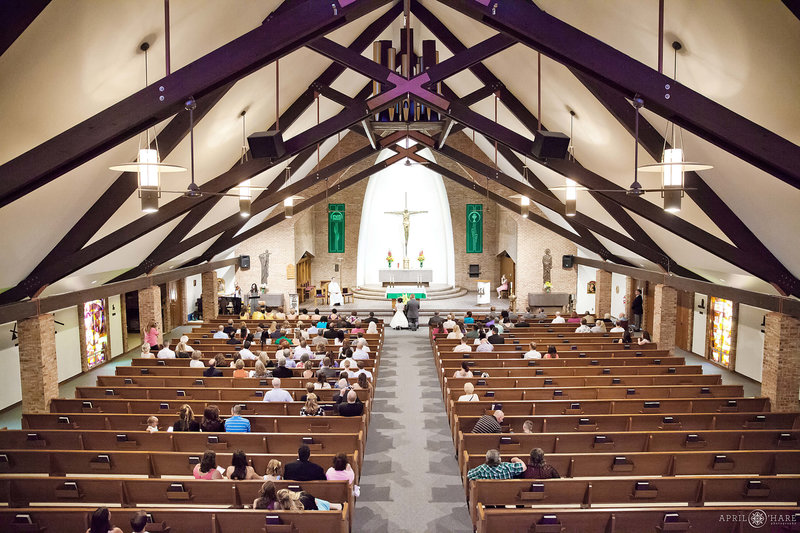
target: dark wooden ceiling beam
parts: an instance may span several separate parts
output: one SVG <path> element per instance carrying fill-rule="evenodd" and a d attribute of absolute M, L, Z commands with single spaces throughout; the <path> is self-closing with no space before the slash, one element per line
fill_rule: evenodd
<path fill-rule="evenodd" d="M 684 172 L 685 186 L 690 189 L 685 192 L 737 247 L 758 257 L 773 269 L 773 280 L 786 279 L 797 286 L 800 282 L 751 231 L 737 215 L 715 192 L 702 178 L 697 172 Z M 635 132 L 635 110 L 622 94 L 579 73 L 573 72 L 577 78 L 625 129 L 633 136 Z M 671 147 L 661 134 L 646 120 L 639 120 L 639 143 L 658 162 L 662 155 L 662 149 Z M 788 286 L 779 289 L 786 294 L 792 289 Z"/>
<path fill-rule="evenodd" d="M 520 42 L 577 71 L 622 93 L 629 98 L 639 95 L 644 101 L 645 107 L 704 139 L 795 187 L 800 188 L 800 147 L 632 58 L 543 11 L 532 2 L 525 0 L 506 0 L 496 9 L 474 0 L 439 0 L 444 4 L 490 27 L 514 37 Z"/>
<path fill-rule="evenodd" d="M 2 11 L 2 16 L 0 16 L 0 57 L 6 51 L 48 5 L 51 0 L 7 0 L 3 2 Z"/>
<path fill-rule="evenodd" d="M 292 4 L 292 8 L 266 21 L 260 26 L 62 133 L 8 162 L 0 166 L 0 208 L 19 196 L 21 191 L 28 192 L 56 178 L 148 128 L 182 111 L 186 99 L 191 96 L 198 98 L 247 75 L 305 45 L 308 41 L 342 26 L 368 12 L 393 0 L 361 0 L 339 9 L 332 9 L 330 3 L 304 0 Z"/>

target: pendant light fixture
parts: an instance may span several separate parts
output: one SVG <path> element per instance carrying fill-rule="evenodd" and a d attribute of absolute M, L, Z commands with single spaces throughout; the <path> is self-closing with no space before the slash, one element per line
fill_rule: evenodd
<path fill-rule="evenodd" d="M 661 162 L 642 166 L 638 170 L 645 172 L 660 172 L 662 176 L 662 196 L 664 200 L 664 210 L 671 213 L 678 213 L 681 209 L 681 200 L 684 194 L 684 172 L 691 171 L 707 170 L 714 167 L 711 165 L 693 162 L 685 162 L 683 149 L 682 132 L 672 121 L 668 121 L 664 137 L 664 144 Z M 674 50 L 674 63 L 673 82 L 677 77 L 677 53 L 682 47 L 681 42 L 675 41 L 671 44 Z M 667 147 L 667 138 L 671 139 L 670 148 Z"/>
<path fill-rule="evenodd" d="M 248 178 L 239 184 L 239 214 L 243 217 L 249 217 L 251 213 L 252 194 L 251 185 L 251 179 Z M 244 109 L 240 115 L 242 119 L 242 148 L 240 160 L 240 164 L 244 164 L 248 159 L 248 148 L 246 136 L 246 112 Z"/>
<path fill-rule="evenodd" d="M 577 210 L 576 204 L 577 202 L 577 183 L 570 178 L 566 177 L 565 180 L 565 215 L 569 217 L 575 217 Z M 574 161 L 573 128 L 573 121 L 576 115 L 574 110 L 570 109 L 570 138 L 568 148 L 568 156 L 569 160 Z"/>
<path fill-rule="evenodd" d="M 110 170 L 122 172 L 137 172 L 138 194 L 141 200 L 141 209 L 145 214 L 158 211 L 158 200 L 161 194 L 160 173 L 186 172 L 186 167 L 161 163 L 155 126 L 145 130 L 139 137 L 139 142 L 136 162 L 112 166 Z M 146 41 L 139 46 L 144 53 L 145 63 L 145 88 L 148 84 L 148 67 L 147 52 L 150 46 Z"/>

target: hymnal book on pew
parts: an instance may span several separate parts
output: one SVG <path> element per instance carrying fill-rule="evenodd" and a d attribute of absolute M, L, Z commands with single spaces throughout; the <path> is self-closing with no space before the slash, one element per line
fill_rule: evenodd
<path fill-rule="evenodd" d="M 495 392 L 493 391 L 486 391 L 484 396 L 487 397 L 493 397 L 495 396 Z"/>
<path fill-rule="evenodd" d="M 544 374 L 544 370 L 542 369 L 536 369 L 535 371 L 535 375 L 542 375 Z M 530 364 L 529 365 L 530 367 Z"/>
<path fill-rule="evenodd" d="M 462 358 L 467 359 L 471 358 L 471 355 L 467 353 L 463 353 L 465 354 L 462 354 Z"/>
<path fill-rule="evenodd" d="M 89 408 L 89 409 L 93 408 L 93 405 L 91 401 L 83 401 L 82 403 L 82 407 L 85 408 Z"/>
<path fill-rule="evenodd" d="M 511 437 L 508 437 L 504 436 L 500 438 L 500 445 L 508 445 L 513 444 L 512 441 Z"/>
<path fill-rule="evenodd" d="M 493 403 L 492 406 L 492 410 L 502 410 L 503 404 L 501 403 Z"/>
<path fill-rule="evenodd" d="M 635 486 L 635 490 L 639 491 L 640 490 L 649 490 L 650 488 L 650 483 L 647 481 L 637 481 Z"/>
<path fill-rule="evenodd" d="M 293 485 L 288 485 L 287 488 L 288 490 L 296 492 L 300 492 L 302 490 L 300 485 L 296 484 L 291 484 Z"/>
<path fill-rule="evenodd" d="M 536 366 L 537 364 L 535 360 L 528 360 L 528 366 Z M 537 371 L 538 373 L 538 370 Z"/>
<path fill-rule="evenodd" d="M 551 515 L 545 514 L 541 519 L 539 523 L 542 524 L 558 524 L 558 522 L 557 515 Z"/>
<path fill-rule="evenodd" d="M 178 397 L 182 397 L 186 396 L 185 390 L 178 390 L 177 389 L 176 394 Z"/>
<path fill-rule="evenodd" d="M 27 440 L 30 441 L 35 441 L 39 440 L 40 436 L 36 433 L 28 433 L 27 436 Z"/>
<path fill-rule="evenodd" d="M 13 523 L 15 524 L 33 524 L 32 517 L 28 514 L 18 514 L 14 516 Z"/>
<path fill-rule="evenodd" d="M 144 375 L 149 374 L 149 369 L 147 368 L 141 368 L 140 370 L 140 374 Z"/>
<path fill-rule="evenodd" d="M 625 464 L 627 463 L 627 459 L 626 456 L 615 456 L 614 459 L 614 464 Z"/>
<path fill-rule="evenodd" d="M 199 464 L 201 460 L 200 457 L 201 456 L 189 456 L 188 459 L 188 461 L 190 465 L 194 465 Z"/>
<path fill-rule="evenodd" d="M 544 385 L 551 385 L 553 384 L 553 380 L 549 378 L 546 378 L 544 381 Z"/>
<path fill-rule="evenodd" d="M 569 339 L 563 339 L 562 342 L 562 344 L 568 344 L 570 342 Z"/>
<path fill-rule="evenodd" d="M 701 387 L 701 394 L 710 394 L 711 392 L 709 387 Z"/>
<path fill-rule="evenodd" d="M 608 442 L 607 436 L 605 435 L 595 435 L 594 440 L 595 444 L 600 444 Z"/>
<path fill-rule="evenodd" d="M 171 483 L 167 489 L 167 492 L 185 492 L 184 487 L 182 483 Z"/>
<path fill-rule="evenodd" d="M 116 437 L 116 441 L 119 442 L 126 442 L 128 441 L 128 437 L 127 434 L 117 434 Z"/>
<path fill-rule="evenodd" d="M 666 523 L 671 522 L 675 522 L 679 521 L 679 517 L 678 513 L 666 513 L 664 517 L 664 522 Z"/>
<path fill-rule="evenodd" d="M 147 523 L 154 523 L 154 521 L 153 517 L 151 513 L 146 513 L 146 519 Z"/>
<path fill-rule="evenodd" d="M 486 386 L 486 380 L 482 379 L 478 379 L 476 385 L 479 386 Z"/>
<path fill-rule="evenodd" d="M 533 492 L 544 492 L 544 484 L 542 483 L 532 483 L 530 487 L 530 491 Z"/>
<path fill-rule="evenodd" d="M 553 396 L 561 396 L 563 395 L 563 391 L 559 389 L 557 389 L 553 391 Z"/>
<path fill-rule="evenodd" d="M 267 381 L 266 379 L 263 379 L 259 380 L 259 386 L 268 386 Z"/>
<path fill-rule="evenodd" d="M 280 516 L 276 515 L 267 515 L 265 518 L 265 525 L 281 525 L 282 523 Z"/>
<path fill-rule="evenodd" d="M 522 347 L 520 346 L 516 346 L 514 347 L 515 351 L 522 351 Z"/>
<path fill-rule="evenodd" d="M 215 444 L 219 443 L 219 437 L 214 435 L 212 436 L 208 436 L 207 441 L 210 444 Z"/>
<path fill-rule="evenodd" d="M 662 422 L 662 423 L 667 424 L 675 423 L 675 421 L 674 417 L 670 416 L 663 417 Z"/>
<path fill-rule="evenodd" d="M 196 385 L 203 386 L 204 384 L 204 380 L 202 379 L 196 379 L 194 383 Z"/>
<path fill-rule="evenodd" d="M 323 411 L 333 411 L 334 409 L 334 405 L 332 404 L 324 404 L 320 407 L 322 407 Z"/>
<path fill-rule="evenodd" d="M 130 378 L 124 378 L 124 384 L 127 385 L 131 385 L 133 384 L 133 380 Z"/>
<path fill-rule="evenodd" d="M 642 357 L 643 355 L 644 354 L 640 351 L 636 351 L 638 352 L 635 352 L 635 356 L 638 357 Z"/>
<path fill-rule="evenodd" d="M 644 402 L 644 408 L 660 408 L 660 402 L 658 401 L 648 401 Z"/>
<path fill-rule="evenodd" d="M 258 390 L 254 393 L 256 397 L 262 397 L 264 396 L 264 392 L 262 391 Z"/>
<path fill-rule="evenodd" d="M 64 482 L 60 490 L 77 491 L 78 491 L 78 487 L 76 482 L 75 482 L 67 481 L 69 482 Z"/>
<path fill-rule="evenodd" d="M 655 359 L 653 362 L 654 365 L 660 365 L 661 363 L 661 359 Z"/>
<path fill-rule="evenodd" d="M 636 392 L 635 388 L 629 388 L 626 390 L 626 394 L 629 395 L 635 395 L 636 393 Z"/>
<path fill-rule="evenodd" d="M 0 463 L 9 463 L 9 459 L 7 454 L 0 454 Z"/>
<path fill-rule="evenodd" d="M 673 374 L 677 373 L 676 372 L 676 368 L 674 367 L 669 367 L 668 369 L 668 373 Z"/>
<path fill-rule="evenodd" d="M 570 409 L 577 410 L 581 408 L 579 402 L 574 402 L 570 404 Z"/>
<path fill-rule="evenodd" d="M 599 365 L 599 361 L 597 360 L 591 360 L 590 365 Z"/>
<path fill-rule="evenodd" d="M 302 443 L 306 445 L 314 444 L 314 440 L 313 437 L 303 437 L 302 439 Z"/>
<path fill-rule="evenodd" d="M 248 410 L 247 409 L 247 404 L 243 403 L 241 404 L 239 404 L 242 411 Z"/>
<path fill-rule="evenodd" d="M 167 403 L 160 403 L 160 409 L 169 409 L 169 404 Z"/>
<path fill-rule="evenodd" d="M 581 425 L 587 425 L 591 424 L 591 422 L 589 418 L 580 418 L 578 422 L 580 426 Z"/>
<path fill-rule="evenodd" d="M 166 361 L 162 360 L 158 360 L 157 363 L 157 365 L 162 366 L 166 366 Z"/>
<path fill-rule="evenodd" d="M 577 345 L 571 345 L 570 349 L 573 350 L 577 350 Z"/>
<path fill-rule="evenodd" d="M 612 378 L 612 385 L 621 384 L 621 379 L 619 378 Z"/>
<path fill-rule="evenodd" d="M 609 368 L 606 368 L 602 369 L 602 374 L 604 375 L 608 375 L 611 373 L 611 369 Z M 593 364 L 597 364 L 597 361 L 592 360 L 594 361 L 590 362 Z"/>
<path fill-rule="evenodd" d="M 62 423 L 69 424 L 70 422 L 70 421 L 69 417 L 63 416 L 59 416 L 58 419 L 58 423 Z"/>
<path fill-rule="evenodd" d="M 631 347 L 631 345 L 630 344 L 626 344 L 622 347 L 626 350 L 630 349 Z"/>
<path fill-rule="evenodd" d="M 579 354 L 579 358 L 584 358 L 588 355 L 584 352 L 580 352 Z"/>
<path fill-rule="evenodd" d="M 105 391 L 105 395 L 111 396 L 115 395 L 115 391 L 112 389 L 106 389 Z"/>

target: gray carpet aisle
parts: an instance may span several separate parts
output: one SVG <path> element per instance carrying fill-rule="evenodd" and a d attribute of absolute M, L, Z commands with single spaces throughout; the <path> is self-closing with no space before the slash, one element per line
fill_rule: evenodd
<path fill-rule="evenodd" d="M 373 405 L 361 478 L 361 496 L 356 503 L 353 525 L 353 532 L 387 533 L 392 532 L 471 532 L 472 528 L 437 378 L 426 328 L 421 328 L 416 332 L 386 329 L 384 349 L 381 356 L 380 375 Z"/>

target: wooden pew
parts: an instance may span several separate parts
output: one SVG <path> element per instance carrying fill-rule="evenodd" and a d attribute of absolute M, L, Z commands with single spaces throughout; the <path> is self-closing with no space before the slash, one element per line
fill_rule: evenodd
<path fill-rule="evenodd" d="M 562 398 L 575 400 L 624 399 L 638 398 L 645 399 L 694 398 L 706 398 L 723 397 L 727 398 L 743 396 L 743 385 L 673 385 L 669 386 L 659 385 L 629 386 L 620 384 L 605 386 L 556 386 L 550 385 L 534 387 L 497 388 L 483 387 L 476 389 L 475 393 L 482 399 L 489 401 L 531 400 L 536 401 Z M 448 389 L 448 399 L 457 400 L 464 392 L 458 389 Z"/>
<path fill-rule="evenodd" d="M 97 387 L 109 388 L 129 386 L 144 387 L 167 387 L 183 389 L 196 386 L 196 379 L 202 379 L 205 387 L 210 388 L 271 388 L 271 378 L 261 378 L 205 377 L 197 378 L 189 376 L 169 376 L 141 375 L 128 377 L 118 375 L 116 376 L 97 376 Z M 292 389 L 305 389 L 305 385 L 310 381 L 315 382 L 316 378 L 307 379 L 300 377 L 281 378 L 281 384 L 283 388 Z M 357 382 L 357 378 L 347 378 L 350 384 Z M 714 384 L 707 380 L 702 383 Z M 690 379 L 688 376 L 682 379 Z"/>
<path fill-rule="evenodd" d="M 495 506 L 504 505 L 520 505 L 538 507 L 573 507 L 590 508 L 594 505 L 610 505 L 630 507 L 652 506 L 658 504 L 687 505 L 692 507 L 710 506 L 720 502 L 733 502 L 741 505 L 778 506 L 796 506 L 800 497 L 800 476 L 763 476 L 759 477 L 733 476 L 695 476 L 682 478 L 662 478 L 641 480 L 608 478 L 531 480 L 479 480 L 470 482 L 469 497 L 470 511 L 473 523 L 477 522 L 478 504 Z"/>
<path fill-rule="evenodd" d="M 157 509 L 151 513 L 155 522 L 159 524 L 163 522 L 170 528 L 172 533 L 225 533 L 245 531 L 272 533 L 315 533 L 320 532 L 349 533 L 349 506 L 345 505 L 342 511 L 274 511 L 231 509 Z M 88 518 L 95 508 L 65 508 L 8 508 L 0 510 L 0 530 L 11 532 L 33 531 L 64 532 L 82 532 L 88 530 Z M 133 511 L 113 510 L 112 521 L 127 530 L 127 521 Z M 17 515 L 28 515 L 34 526 L 18 527 L 13 522 Z M 265 526 L 265 519 L 267 515 L 280 517 L 283 525 L 275 525 Z"/>
<path fill-rule="evenodd" d="M 252 402 L 263 401 L 264 395 L 272 387 L 246 388 L 242 387 L 232 388 L 223 388 L 200 386 L 195 385 L 188 387 L 151 387 L 147 388 L 124 385 L 120 387 L 76 387 L 75 393 L 76 399 L 103 399 L 108 398 L 150 400 L 167 400 L 171 401 L 192 400 L 202 400 L 208 402 Z M 314 391 L 321 403 L 332 402 L 334 395 L 339 393 L 338 389 L 319 389 Z M 301 389 L 282 387 L 297 401 L 307 394 L 305 387 Z M 370 390 L 362 389 L 355 391 L 361 401 L 367 401 L 370 397 Z"/>
<path fill-rule="evenodd" d="M 683 507 L 677 509 L 664 507 L 627 509 L 623 508 L 578 510 L 572 509 L 486 509 L 480 504 L 477 510 L 477 533 L 490 533 L 500 531 L 504 533 L 559 533 L 563 531 L 587 533 L 611 533 L 655 531 L 671 531 L 682 532 L 691 531 L 726 532 L 759 531 L 755 529 L 747 529 L 748 514 L 758 509 L 764 511 L 767 515 L 782 516 L 791 523 L 796 513 L 796 509 L 750 505 L 737 506 L 730 509 Z M 665 524 L 665 516 L 668 512 L 677 514 L 676 520 Z M 553 523 L 545 523 L 544 515 L 553 516 Z"/>

